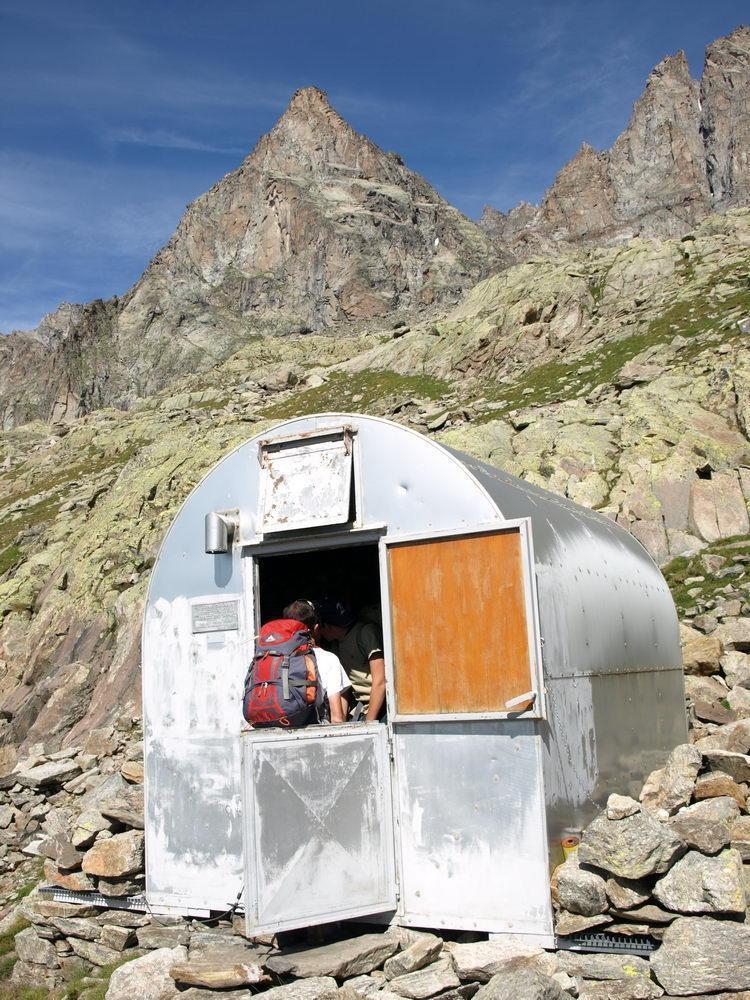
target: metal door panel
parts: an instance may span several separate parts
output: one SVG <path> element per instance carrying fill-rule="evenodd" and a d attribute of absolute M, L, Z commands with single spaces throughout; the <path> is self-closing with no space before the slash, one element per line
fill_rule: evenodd
<path fill-rule="evenodd" d="M 395 909 L 396 897 L 387 734 L 384 725 L 359 725 L 314 727 L 294 734 L 276 731 L 251 731 L 243 734 L 243 788 L 244 792 L 246 877 L 245 898 L 247 933 L 271 932 Z"/>
<path fill-rule="evenodd" d="M 534 722 L 521 720 L 398 724 L 394 744 L 398 781 L 398 806 L 400 818 L 401 900 L 404 921 L 415 925 L 550 936 L 552 929 L 546 827 L 541 775 L 541 745 Z"/>

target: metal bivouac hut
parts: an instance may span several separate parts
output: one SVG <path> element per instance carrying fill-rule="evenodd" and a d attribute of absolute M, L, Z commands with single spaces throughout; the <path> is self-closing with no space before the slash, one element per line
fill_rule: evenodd
<path fill-rule="evenodd" d="M 291 420 L 246 442 L 219 462 L 190 495 L 170 528 L 153 571 L 144 620 L 143 671 L 146 778 L 146 895 L 155 911 L 200 915 L 228 908 L 241 891 L 249 935 L 368 915 L 405 925 L 523 935 L 543 945 L 554 942 L 549 877 L 564 838 L 580 831 L 614 790 L 632 793 L 672 747 L 687 739 L 677 615 L 665 581 L 641 545 L 615 522 L 389 421 L 357 415 L 325 414 Z M 241 703 L 244 678 L 258 628 L 295 598 L 324 596 L 325 590 L 382 616 L 387 679 L 387 722 L 283 730 L 242 730 Z"/>

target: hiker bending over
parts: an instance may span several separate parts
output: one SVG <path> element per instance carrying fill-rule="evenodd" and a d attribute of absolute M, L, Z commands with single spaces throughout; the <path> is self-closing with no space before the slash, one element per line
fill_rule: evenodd
<path fill-rule="evenodd" d="M 372 622 L 358 621 L 349 607 L 342 601 L 326 600 L 320 606 L 321 635 L 326 644 L 336 653 L 348 676 L 355 696 L 365 709 L 365 721 L 376 721 L 385 715 L 386 678 L 382 638 L 379 629 Z"/>
<path fill-rule="evenodd" d="M 293 602 L 284 609 L 283 614 L 285 618 L 298 621 L 307 627 L 312 635 L 315 644 L 314 653 L 320 682 L 319 695 L 320 705 L 322 709 L 327 698 L 330 723 L 341 723 L 346 721 L 350 681 L 338 657 L 334 653 L 319 646 L 319 641 L 321 628 L 317 613 L 311 601 L 299 599 Z"/>

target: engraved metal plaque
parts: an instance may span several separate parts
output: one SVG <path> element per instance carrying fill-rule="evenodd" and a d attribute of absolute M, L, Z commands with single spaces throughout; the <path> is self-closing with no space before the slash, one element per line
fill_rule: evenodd
<path fill-rule="evenodd" d="M 192 617 L 192 633 L 203 633 L 235 630 L 239 628 L 238 600 L 198 603 L 193 604 L 191 609 Z"/>

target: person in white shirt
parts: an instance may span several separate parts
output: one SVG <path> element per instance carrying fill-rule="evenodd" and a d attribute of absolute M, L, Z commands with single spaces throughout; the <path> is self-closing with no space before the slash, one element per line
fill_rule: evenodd
<path fill-rule="evenodd" d="M 318 694 L 318 706 L 322 707 L 327 699 L 330 723 L 342 723 L 346 721 L 348 706 L 348 693 L 351 683 L 338 657 L 333 653 L 319 646 L 320 623 L 314 604 L 310 601 L 301 599 L 293 602 L 284 609 L 283 616 L 300 622 L 310 630 L 315 644 L 314 652 L 320 683 Z"/>

